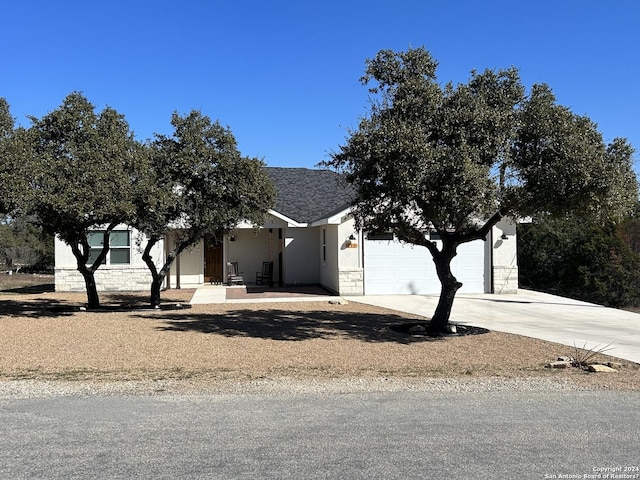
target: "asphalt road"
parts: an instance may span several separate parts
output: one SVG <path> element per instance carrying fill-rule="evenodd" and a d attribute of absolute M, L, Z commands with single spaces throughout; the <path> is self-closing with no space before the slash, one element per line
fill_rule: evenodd
<path fill-rule="evenodd" d="M 239 395 L 134 397 L 114 396 L 56 397 L 29 399 L 0 399 L 0 479 L 178 478 L 269 479 L 370 479 L 563 478 L 639 478 L 640 452 L 640 394 L 631 392 L 499 392 L 405 392 L 345 394 Z M 629 468 L 628 477 L 606 477 L 607 472 L 598 469 Z"/>

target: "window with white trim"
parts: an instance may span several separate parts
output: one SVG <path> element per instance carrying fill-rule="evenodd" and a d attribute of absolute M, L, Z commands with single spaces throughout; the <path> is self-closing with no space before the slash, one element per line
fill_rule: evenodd
<path fill-rule="evenodd" d="M 109 250 L 103 264 L 113 265 L 122 264 L 130 264 L 131 258 L 131 235 L 129 230 L 114 230 L 110 232 L 109 241 Z M 102 250 L 105 230 L 102 231 L 90 231 L 88 235 L 88 241 L 90 248 L 89 258 L 87 264 L 92 265 Z"/>

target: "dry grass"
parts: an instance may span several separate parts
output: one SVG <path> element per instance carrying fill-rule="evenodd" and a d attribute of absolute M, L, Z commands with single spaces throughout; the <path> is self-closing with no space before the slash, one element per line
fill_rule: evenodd
<path fill-rule="evenodd" d="M 415 320 L 419 317 L 357 303 L 331 305 L 325 302 L 196 305 L 191 308 L 152 310 L 134 308 L 128 311 L 72 312 L 63 307 L 84 304 L 85 294 L 37 293 L 9 293 L 0 291 L 0 379 L 33 379 L 109 381 L 155 379 L 178 379 L 186 381 L 238 380 L 288 377 L 292 378 L 415 377 L 551 377 L 594 388 L 640 389 L 640 372 L 638 364 L 622 361 L 623 367 L 618 374 L 587 374 L 578 369 L 552 370 L 544 368 L 545 364 L 568 352 L 571 348 L 549 342 L 498 332 L 476 335 L 435 339 L 394 332 L 390 327 Z M 101 294 L 103 305 L 143 305 L 147 300 L 146 294 Z M 188 302 L 193 291 L 174 290 L 163 293 L 164 302 Z M 599 360 L 617 360 L 600 355 Z"/>

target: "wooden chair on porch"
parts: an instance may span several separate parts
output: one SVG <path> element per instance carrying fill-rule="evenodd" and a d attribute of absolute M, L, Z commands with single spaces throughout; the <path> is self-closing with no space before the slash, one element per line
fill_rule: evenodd
<path fill-rule="evenodd" d="M 243 273 L 239 271 L 238 262 L 227 262 L 227 284 L 230 285 L 236 284 L 237 285 L 244 285 Z"/>
<path fill-rule="evenodd" d="M 269 262 L 263 262 L 262 267 L 262 272 L 256 272 L 256 285 L 267 285 L 272 288 L 273 284 L 273 261 Z"/>

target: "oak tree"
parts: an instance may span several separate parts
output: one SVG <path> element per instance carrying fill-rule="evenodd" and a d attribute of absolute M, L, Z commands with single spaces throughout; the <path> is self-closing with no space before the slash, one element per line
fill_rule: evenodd
<path fill-rule="evenodd" d="M 436 75 L 437 63 L 423 47 L 400 52 L 383 50 L 367 61 L 362 83 L 370 87 L 370 110 L 346 140 L 324 165 L 340 172 L 355 189 L 354 216 L 359 227 L 368 231 L 393 231 L 400 241 L 426 247 L 431 254 L 442 286 L 439 301 L 430 325 L 437 331 L 446 331 L 455 295 L 461 284 L 451 272 L 451 262 L 461 244 L 486 238 L 491 228 L 504 217 L 586 215 L 593 218 L 612 219 L 631 208 L 637 197 L 637 184 L 632 168 L 632 149 L 624 139 L 616 139 L 606 146 L 596 125 L 587 117 L 577 115 L 558 103 L 547 84 L 534 85 L 527 94 L 516 69 L 473 71 L 467 84 L 439 83 Z M 427 234 L 432 229 L 443 239 L 440 248 L 431 242 Z"/>
<path fill-rule="evenodd" d="M 25 215 L 34 215 L 45 234 L 56 235 L 70 247 L 76 260 L 77 268 L 85 281 L 89 309 L 99 307 L 99 299 L 94 275 L 108 254 L 110 232 L 120 223 L 126 223 L 134 212 L 131 200 L 132 173 L 140 148 L 123 116 L 109 106 L 97 114 L 94 107 L 81 93 L 75 92 L 67 96 L 58 108 L 40 118 L 31 117 L 32 127 L 14 129 L 11 135 L 10 151 L 4 159 L 5 166 L 2 183 L 10 209 Z M 103 231 L 102 248 L 96 258 L 90 258 L 89 234 L 96 229 Z"/>
<path fill-rule="evenodd" d="M 132 224 L 144 234 L 147 240 L 143 248 L 143 258 L 152 275 L 151 294 L 151 305 L 156 306 L 160 303 L 161 287 L 174 261 L 180 253 L 204 238 L 219 238 L 243 220 L 258 226 L 264 223 L 266 214 L 275 202 L 275 189 L 264 169 L 263 161 L 242 156 L 231 131 L 197 111 L 193 111 L 184 117 L 174 112 L 171 122 L 174 128 L 173 136 L 157 135 L 154 141 L 147 145 L 147 153 L 134 183 L 136 214 Z M 168 247 L 165 258 L 159 260 L 152 258 L 153 247 L 170 235 L 172 241 L 164 243 Z"/>

